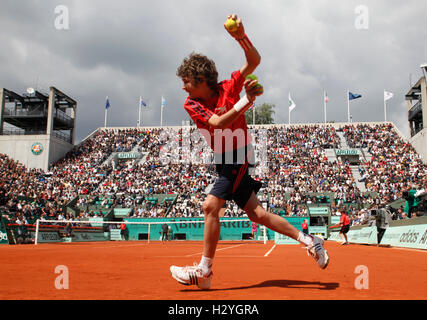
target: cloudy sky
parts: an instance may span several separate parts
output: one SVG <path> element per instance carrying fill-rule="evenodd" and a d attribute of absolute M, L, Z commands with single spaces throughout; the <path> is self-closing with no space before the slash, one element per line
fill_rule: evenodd
<path fill-rule="evenodd" d="M 21 94 L 29 87 L 37 87 L 39 91 L 47 93 L 50 86 L 54 86 L 78 101 L 76 137 L 79 141 L 98 128 L 104 126 L 105 100 L 108 95 L 111 105 L 108 114 L 108 126 L 137 126 L 139 96 L 143 96 L 150 108 L 142 112 L 142 125 L 155 126 L 160 125 L 160 108 L 162 95 L 166 100 L 163 118 L 163 125 L 179 125 L 188 117 L 182 106 L 186 96 L 176 75 L 176 70 L 183 58 L 193 51 L 205 54 L 215 61 L 222 80 L 244 64 L 244 56 L 241 48 L 222 27 L 228 13 L 236 13 L 242 18 L 247 34 L 262 56 L 262 62 L 256 72 L 265 89 L 265 94 L 257 100 L 257 104 L 268 103 L 276 105 L 276 123 L 288 123 L 288 97 L 289 91 L 297 106 L 291 114 L 291 123 L 305 123 L 324 122 L 323 91 L 327 91 L 330 101 L 328 105 L 328 121 L 347 122 L 347 89 L 363 97 L 350 103 L 353 121 L 384 121 L 383 89 L 394 93 L 394 98 L 387 102 L 387 119 L 394 122 L 404 135 L 408 136 L 407 107 L 404 96 L 409 89 L 411 79 L 414 84 L 422 75 L 420 64 L 427 62 L 427 2 L 419 0 L 260 0 L 215 1 L 193 0 L 160 0 L 156 1 L 134 0 L 109 1 L 103 0 L 1 0 L 0 21 L 2 50 L 0 50 L 0 86 Z"/>

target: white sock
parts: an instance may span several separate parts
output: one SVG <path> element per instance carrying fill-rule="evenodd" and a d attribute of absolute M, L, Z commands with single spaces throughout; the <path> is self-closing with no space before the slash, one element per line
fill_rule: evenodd
<path fill-rule="evenodd" d="M 199 267 L 202 271 L 203 275 L 205 275 L 205 276 L 211 273 L 213 262 L 213 258 L 209 258 L 204 256 L 202 256 L 202 258 L 199 264 Z"/>
<path fill-rule="evenodd" d="M 311 245 L 313 242 L 313 237 L 310 235 L 304 234 L 303 232 L 299 232 L 299 235 L 297 241 L 298 241 L 303 244 L 307 246 Z"/>

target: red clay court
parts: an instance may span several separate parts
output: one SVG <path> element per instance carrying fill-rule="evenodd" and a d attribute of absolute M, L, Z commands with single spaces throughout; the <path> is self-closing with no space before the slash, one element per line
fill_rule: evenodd
<path fill-rule="evenodd" d="M 214 265 L 214 275 L 211 290 L 203 292 L 194 286 L 189 287 L 178 284 L 169 274 L 169 265 L 187 265 L 200 261 L 202 242 L 181 241 L 168 242 L 107 242 L 0 246 L 0 270 L 1 274 L 0 299 L 5 300 L 337 300 L 427 300 L 427 252 L 422 250 L 356 245 L 342 246 L 338 243 L 328 241 L 324 244 L 332 259 L 326 271 L 319 269 L 313 260 L 300 245 L 276 245 L 271 241 L 266 244 L 240 241 L 220 241 Z M 67 266 L 69 279 L 69 288 L 60 290 L 55 288 L 55 279 L 61 275 L 54 272 L 58 265 Z M 356 289 L 355 281 L 361 274 L 354 272 L 359 265 L 367 268 L 368 289 Z"/>

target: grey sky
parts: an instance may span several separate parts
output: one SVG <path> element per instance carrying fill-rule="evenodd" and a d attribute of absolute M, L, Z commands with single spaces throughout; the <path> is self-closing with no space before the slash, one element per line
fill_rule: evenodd
<path fill-rule="evenodd" d="M 30 85 L 45 93 L 53 85 L 78 101 L 76 137 L 79 141 L 104 123 L 105 97 L 109 95 L 111 106 L 108 113 L 108 126 L 136 126 L 138 117 L 138 101 L 141 94 L 150 107 L 142 113 L 142 125 L 153 126 L 160 124 L 161 96 L 165 96 L 164 125 L 179 125 L 188 117 L 182 106 L 186 96 L 181 89 L 181 81 L 175 75 L 178 66 L 184 57 L 193 51 L 204 53 L 215 61 L 221 80 L 243 65 L 244 56 L 240 47 L 222 27 L 228 13 L 236 13 L 242 18 L 247 34 L 262 56 L 262 62 L 256 72 L 265 89 L 265 94 L 256 101 L 276 104 L 276 119 L 278 123 L 288 123 L 288 97 L 289 91 L 297 106 L 291 115 L 292 123 L 323 122 L 323 89 L 329 93 L 328 120 L 339 122 L 347 121 L 347 90 L 361 94 L 362 98 L 350 103 L 354 121 L 384 121 L 383 89 L 395 93 L 394 99 L 388 101 L 387 116 L 408 136 L 407 107 L 403 96 L 409 89 L 410 73 L 414 83 L 422 74 L 419 65 L 427 61 L 427 20 L 425 16 L 427 5 L 426 1 L 370 0 L 360 1 L 316 0 L 219 1 L 173 0 L 145 1 L 65 0 L 3 0 L 0 12 L 1 43 L 0 60 L 0 86 L 22 94 Z M 69 13 L 69 30 L 57 30 L 54 22 L 59 16 L 54 10 L 60 5 L 67 6 Z M 361 15 L 354 11 L 361 4 L 368 9 L 369 29 L 356 29 L 355 22 Z"/>

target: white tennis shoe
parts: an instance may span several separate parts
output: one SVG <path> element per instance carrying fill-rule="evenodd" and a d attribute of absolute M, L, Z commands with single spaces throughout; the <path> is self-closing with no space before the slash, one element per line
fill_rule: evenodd
<path fill-rule="evenodd" d="M 197 285 L 201 289 L 206 290 L 210 288 L 212 278 L 213 274 L 212 272 L 206 276 L 203 275 L 201 269 L 196 265 L 183 267 L 171 266 L 170 268 L 170 272 L 173 278 L 181 284 L 186 285 Z"/>
<path fill-rule="evenodd" d="M 325 269 L 328 266 L 329 262 L 329 257 L 327 252 L 324 248 L 323 246 L 324 240 L 322 237 L 318 236 L 313 236 L 313 240 L 312 244 L 306 247 L 307 250 L 307 254 L 312 256 L 316 261 L 318 265 L 321 269 Z"/>

